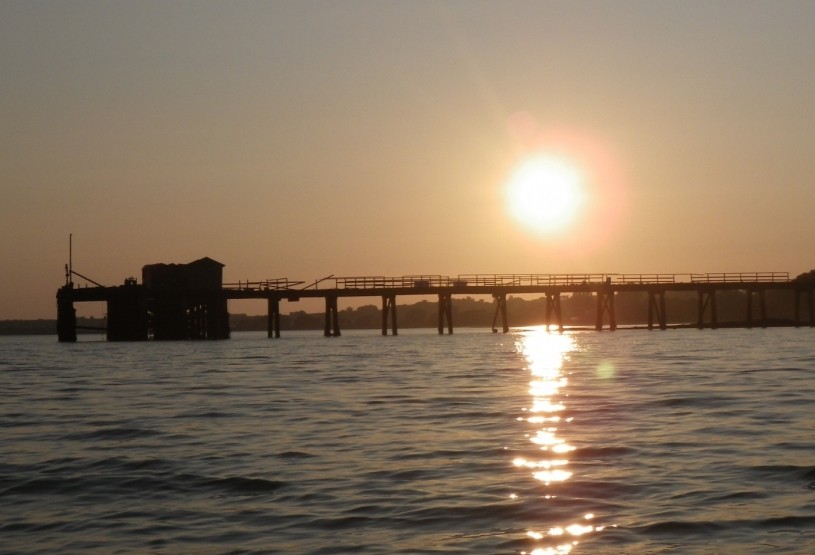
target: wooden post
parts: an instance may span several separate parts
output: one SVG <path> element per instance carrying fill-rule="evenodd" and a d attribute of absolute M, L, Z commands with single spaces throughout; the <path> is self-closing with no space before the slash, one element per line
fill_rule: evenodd
<path fill-rule="evenodd" d="M 280 299 L 277 297 L 268 297 L 267 302 L 268 307 L 267 314 L 267 338 L 280 338 L 280 310 L 279 303 Z"/>
<path fill-rule="evenodd" d="M 660 323 L 660 330 L 667 330 L 667 317 L 665 295 L 665 290 L 659 292 L 659 302 L 661 318 Z"/>
<path fill-rule="evenodd" d="M 796 288 L 794 292 L 794 323 L 795 327 L 800 327 L 800 290 Z"/>
<path fill-rule="evenodd" d="M 759 299 L 760 317 L 762 329 L 767 327 L 766 299 L 766 290 L 763 288 L 759 290 Z"/>
<path fill-rule="evenodd" d="M 607 313 L 609 317 L 609 330 L 612 331 L 616 330 L 616 321 L 614 307 L 614 292 L 611 287 L 610 278 L 609 278 L 603 288 L 597 291 L 597 315 L 596 330 L 600 332 L 603 328 L 603 317 L 604 313 Z"/>
<path fill-rule="evenodd" d="M 714 329 L 718 328 L 716 300 L 716 290 L 712 289 L 708 291 L 704 291 L 703 289 L 698 289 L 698 328 L 701 329 L 704 327 L 705 320 L 704 316 L 708 306 L 710 306 L 711 316 L 711 328 Z"/>
<path fill-rule="evenodd" d="M 560 291 L 556 292 L 547 292 L 545 298 L 545 318 L 546 330 L 549 331 L 552 320 L 552 315 L 554 314 L 559 331 L 563 332 L 563 327 L 561 307 L 561 302 Z"/>
<path fill-rule="evenodd" d="M 716 300 L 716 293 L 714 289 L 710 293 L 710 303 L 711 309 L 712 329 L 718 329 L 717 307 Z"/>
<path fill-rule="evenodd" d="M 338 310 L 337 295 L 327 295 L 325 298 L 326 307 L 325 314 L 325 324 L 324 335 L 327 337 L 339 337 L 341 334 L 339 327 L 338 316 Z"/>
<path fill-rule="evenodd" d="M 451 293 L 439 293 L 438 298 L 438 334 L 444 334 L 444 322 L 446 318 L 447 323 L 448 333 L 453 334 L 452 309 Z"/>
<path fill-rule="evenodd" d="M 658 326 L 662 330 L 667 329 L 667 321 L 665 307 L 665 291 L 655 291 L 651 289 L 647 292 L 649 297 L 648 304 L 648 329 L 652 331 L 654 322 L 654 313 L 656 313 Z"/>
<path fill-rule="evenodd" d="M 77 342 L 76 321 L 76 312 L 73 306 L 73 299 L 72 295 L 73 289 L 73 283 L 69 283 L 58 290 L 57 297 L 57 329 L 59 342 Z"/>
<path fill-rule="evenodd" d="M 509 329 L 508 323 L 506 301 L 506 293 L 497 293 L 492 295 L 496 302 L 496 310 L 492 325 L 492 329 L 493 333 L 497 333 L 496 322 L 500 312 L 502 322 L 502 333 L 508 333 Z"/>
<path fill-rule="evenodd" d="M 752 315 L 753 311 L 752 302 L 753 292 L 751 289 L 747 289 L 746 292 L 747 297 L 746 299 L 747 303 L 746 314 L 747 327 L 752 329 Z"/>
<path fill-rule="evenodd" d="M 815 326 L 815 305 L 813 302 L 813 289 L 806 290 L 807 300 L 807 306 L 809 321 L 809 326 L 811 327 Z M 794 316 L 795 322 L 795 326 L 799 327 L 801 323 L 800 314 L 800 298 L 804 291 L 800 289 L 795 289 L 795 312 Z"/>
<path fill-rule="evenodd" d="M 394 336 L 398 334 L 396 312 L 396 294 L 391 295 L 382 295 L 382 335 L 386 337 L 388 326 L 388 319 L 390 315 L 392 333 Z"/>
<path fill-rule="evenodd" d="M 809 322 L 810 327 L 815 327 L 815 304 L 813 301 L 813 290 L 811 287 L 808 291 L 808 304 L 809 318 L 810 324 Z"/>

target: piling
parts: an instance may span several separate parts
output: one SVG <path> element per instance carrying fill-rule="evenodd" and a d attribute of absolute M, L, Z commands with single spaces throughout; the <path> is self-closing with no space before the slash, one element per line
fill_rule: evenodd
<path fill-rule="evenodd" d="M 269 297 L 267 301 L 267 338 L 280 338 L 280 298 L 275 296 L 273 297 Z"/>
<path fill-rule="evenodd" d="M 561 295 L 559 291 L 547 291 L 545 294 L 545 322 L 546 330 L 548 331 L 551 325 L 556 325 L 559 331 L 563 333 L 563 324 L 561 306 Z"/>
<path fill-rule="evenodd" d="M 443 292 L 438 294 L 438 332 L 440 335 L 444 334 L 444 326 L 446 320 L 448 334 L 453 334 L 452 305 L 451 294 L 448 292 Z"/>
<path fill-rule="evenodd" d="M 389 318 L 391 323 L 392 335 L 396 336 L 398 334 L 396 308 L 396 294 L 382 295 L 382 336 L 388 336 L 388 324 Z"/>
<path fill-rule="evenodd" d="M 509 330 L 508 319 L 507 315 L 506 294 L 504 293 L 500 293 L 498 294 L 494 294 L 493 297 L 496 303 L 496 311 L 493 319 L 492 328 L 493 333 L 497 333 L 496 322 L 500 314 L 502 325 L 502 332 L 506 334 Z"/>
<path fill-rule="evenodd" d="M 338 317 L 338 299 L 336 295 L 329 295 L 325 297 L 325 324 L 324 333 L 325 337 L 337 337 L 341 336 Z"/>
<path fill-rule="evenodd" d="M 57 330 L 59 342 L 77 342 L 77 330 L 76 311 L 73 305 L 73 284 L 69 283 L 58 290 L 57 297 Z"/>
<path fill-rule="evenodd" d="M 614 306 L 614 299 L 615 293 L 611 283 L 610 278 L 608 278 L 601 288 L 596 292 L 597 298 L 597 312 L 596 331 L 602 331 L 604 327 L 604 315 L 608 315 L 609 321 L 609 330 L 613 332 L 617 328 Z"/>

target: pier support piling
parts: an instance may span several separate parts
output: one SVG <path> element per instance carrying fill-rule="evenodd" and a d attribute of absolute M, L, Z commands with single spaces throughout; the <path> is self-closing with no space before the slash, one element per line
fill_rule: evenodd
<path fill-rule="evenodd" d="M 753 311 L 753 292 L 750 288 L 745 291 L 746 295 L 746 320 L 747 328 L 753 328 L 753 317 L 752 319 Z"/>
<path fill-rule="evenodd" d="M 561 299 L 560 292 L 546 292 L 545 297 L 545 320 L 546 330 L 549 331 L 550 325 L 557 324 L 558 330 L 559 332 L 563 332 L 563 327 L 561 307 Z M 553 315 L 555 319 L 553 323 Z"/>
<path fill-rule="evenodd" d="M 325 303 L 326 307 L 325 314 L 325 326 L 324 335 L 327 337 L 337 337 L 341 336 L 338 318 L 338 298 L 334 295 L 325 296 Z"/>
<path fill-rule="evenodd" d="M 667 321 L 665 303 L 665 291 L 657 291 L 649 290 L 648 293 L 649 298 L 648 315 L 648 329 L 652 330 L 654 326 L 654 315 L 656 315 L 657 322 L 659 329 L 663 330 L 667 329 Z"/>
<path fill-rule="evenodd" d="M 604 314 L 608 314 L 609 320 L 609 330 L 612 331 L 616 330 L 616 322 L 614 306 L 614 291 L 610 288 L 610 281 L 605 287 L 597 292 L 597 315 L 596 330 L 601 331 L 604 326 Z"/>
<path fill-rule="evenodd" d="M 392 335 L 398 336 L 396 306 L 396 294 L 392 295 L 382 295 L 382 336 L 388 336 L 388 321 L 390 317 Z"/>
<path fill-rule="evenodd" d="M 494 294 L 493 297 L 496 302 L 496 311 L 493 318 L 492 329 L 493 333 L 497 333 L 496 323 L 500 313 L 502 324 L 502 332 L 507 334 L 509 330 L 507 314 L 506 298 L 506 294 L 501 293 L 499 294 Z"/>
<path fill-rule="evenodd" d="M 72 296 L 73 288 L 73 284 L 69 283 L 58 290 L 57 297 L 57 330 L 59 342 L 77 342 L 77 332 L 76 311 L 73 305 L 73 300 Z"/>
<path fill-rule="evenodd" d="M 813 299 L 814 295 L 813 294 L 813 290 L 809 288 L 808 293 L 808 305 L 809 323 L 810 327 L 815 326 L 815 303 Z"/>
<path fill-rule="evenodd" d="M 815 301 L 813 298 L 813 289 L 801 290 L 803 289 L 796 289 L 794 297 L 794 322 L 796 327 L 800 327 L 802 323 L 800 311 L 801 299 L 802 295 L 806 294 L 806 303 L 808 319 L 808 325 L 811 327 L 815 327 Z"/>
<path fill-rule="evenodd" d="M 765 289 L 746 289 L 746 297 L 747 303 L 746 314 L 747 328 L 753 328 L 753 298 L 754 294 L 758 294 L 759 300 L 759 320 L 761 327 L 766 328 L 767 324 L 766 303 Z"/>
<path fill-rule="evenodd" d="M 440 293 L 438 296 L 438 334 L 444 334 L 444 325 L 446 320 L 449 335 L 453 333 L 452 310 L 452 299 L 450 293 Z"/>
<path fill-rule="evenodd" d="M 280 338 L 280 299 L 277 297 L 270 297 L 267 301 L 268 308 L 267 311 L 267 338 Z"/>
<path fill-rule="evenodd" d="M 705 315 L 709 306 L 711 315 L 710 324 L 711 329 L 718 329 L 718 321 L 716 299 L 716 289 L 705 290 L 699 289 L 698 292 L 698 322 L 697 327 L 702 330 L 705 326 Z"/>

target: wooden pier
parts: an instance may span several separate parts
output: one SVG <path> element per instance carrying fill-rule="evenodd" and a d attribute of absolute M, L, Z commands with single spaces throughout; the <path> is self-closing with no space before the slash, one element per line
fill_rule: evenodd
<path fill-rule="evenodd" d="M 382 300 L 382 335 L 398 335 L 397 296 L 436 296 L 438 304 L 438 334 L 454 332 L 452 301 L 455 295 L 490 295 L 496 305 L 492 329 L 506 332 L 511 328 L 506 296 L 536 294 L 545 298 L 543 321 L 547 329 L 564 330 L 564 317 L 561 305 L 562 295 L 591 294 L 596 300 L 596 330 L 615 330 L 618 326 L 615 310 L 615 297 L 621 293 L 647 293 L 647 329 L 668 329 L 665 295 L 674 292 L 694 292 L 698 297 L 696 328 L 720 328 L 716 294 L 725 291 L 742 291 L 746 299 L 744 327 L 767 326 L 766 294 L 770 291 L 788 291 L 794 298 L 794 325 L 815 326 L 815 281 L 793 280 L 784 272 L 677 274 L 469 274 L 452 277 L 439 275 L 328 277 L 311 284 L 284 278 L 221 284 L 222 263 L 206 258 L 188 264 L 154 265 L 144 267 L 142 285 L 131 277 L 121 286 L 76 287 L 66 270 L 66 283 L 57 293 L 59 341 L 76 341 L 76 321 L 74 303 L 106 301 L 108 318 L 107 339 L 113 340 L 180 339 L 224 339 L 230 336 L 227 306 L 229 299 L 265 299 L 267 303 L 267 335 L 271 338 L 281 337 L 280 302 L 311 298 L 323 298 L 325 305 L 324 336 L 340 336 L 339 305 L 342 298 L 376 297 Z"/>

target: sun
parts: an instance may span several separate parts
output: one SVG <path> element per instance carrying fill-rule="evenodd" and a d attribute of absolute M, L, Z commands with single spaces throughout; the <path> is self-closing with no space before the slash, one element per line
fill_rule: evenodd
<path fill-rule="evenodd" d="M 523 160 L 515 169 L 506 184 L 506 196 L 509 212 L 520 223 L 539 234 L 546 235 L 562 230 L 574 222 L 585 202 L 583 180 L 578 170 L 565 159 L 540 155 Z"/>

